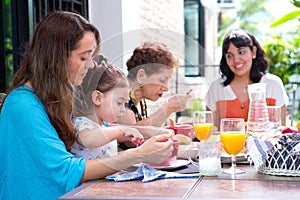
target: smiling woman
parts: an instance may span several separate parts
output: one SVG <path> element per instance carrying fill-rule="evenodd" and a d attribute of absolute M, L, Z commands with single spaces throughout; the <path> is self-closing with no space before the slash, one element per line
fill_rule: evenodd
<path fill-rule="evenodd" d="M 273 105 L 280 106 L 282 110 L 282 124 L 285 125 L 285 120 L 286 106 L 288 102 L 288 97 L 282 82 L 279 77 L 269 73 L 267 73 L 268 63 L 265 57 L 265 53 L 256 39 L 253 35 L 243 30 L 236 29 L 229 32 L 224 38 L 222 48 L 222 57 L 220 63 L 220 71 L 222 77 L 212 83 L 205 98 L 205 102 L 208 110 L 212 110 L 214 114 L 215 125 L 218 129 L 221 118 L 242 118 L 246 121 L 248 120 L 249 100 L 247 89 L 249 84 L 261 82 L 267 84 L 267 88 L 266 101 L 268 105 Z"/>

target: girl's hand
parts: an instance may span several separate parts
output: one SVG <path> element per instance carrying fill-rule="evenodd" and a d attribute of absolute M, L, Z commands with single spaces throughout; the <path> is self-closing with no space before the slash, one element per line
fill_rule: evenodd
<path fill-rule="evenodd" d="M 123 133 L 123 138 L 121 138 L 125 141 L 130 141 L 137 145 L 141 144 L 144 140 L 144 138 L 142 134 L 136 129 L 131 127 L 122 126 L 120 127 L 124 134 Z"/>

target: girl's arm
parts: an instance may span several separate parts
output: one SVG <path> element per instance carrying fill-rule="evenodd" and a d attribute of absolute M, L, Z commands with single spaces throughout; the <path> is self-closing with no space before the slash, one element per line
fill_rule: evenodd
<path fill-rule="evenodd" d="M 86 160 L 86 164 L 83 176 L 82 177 L 81 182 L 102 178 L 106 176 L 114 173 L 138 163 L 145 162 L 153 162 L 158 163 L 163 161 L 167 159 L 171 154 L 173 150 L 173 141 L 170 139 L 171 135 L 169 134 L 163 134 L 165 135 L 160 135 L 152 137 L 140 146 L 136 148 L 128 149 L 130 150 L 123 151 L 117 155 L 112 157 L 92 160 Z"/>
<path fill-rule="evenodd" d="M 127 141 L 133 138 L 135 138 L 140 139 L 144 137 L 139 133 L 139 131 L 133 128 L 124 126 L 113 126 L 109 127 L 99 127 L 91 129 L 85 129 L 81 130 L 78 134 L 77 141 L 80 144 L 85 147 L 92 148 L 102 146 L 116 139 L 123 141 Z"/>

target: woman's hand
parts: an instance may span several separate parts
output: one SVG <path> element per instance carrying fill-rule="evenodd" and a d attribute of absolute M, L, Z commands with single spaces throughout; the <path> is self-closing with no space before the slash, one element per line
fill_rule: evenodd
<path fill-rule="evenodd" d="M 161 135 L 158 135 L 151 138 L 144 142 L 141 146 L 123 151 L 119 152 L 119 154 L 115 156 L 111 157 L 104 158 L 91 160 L 86 160 L 86 166 L 83 177 L 82 176 L 81 182 L 89 180 L 103 178 L 108 175 L 142 162 L 160 163 L 166 160 L 171 156 L 173 149 L 173 142 L 171 138 L 173 134 L 165 134 Z"/>
<path fill-rule="evenodd" d="M 154 136 L 145 141 L 141 146 L 137 147 L 138 152 L 143 159 L 143 162 L 147 162 L 158 163 L 162 162 L 169 158 L 171 156 L 173 149 L 173 145 L 172 134 L 164 134 L 160 135 Z"/>
<path fill-rule="evenodd" d="M 185 95 L 187 94 L 181 95 L 183 94 L 177 94 L 179 95 L 175 95 L 171 97 L 170 97 L 165 105 L 165 110 L 166 108 L 167 113 L 179 112 L 185 110 L 186 108 L 186 104 L 188 99 L 191 98 L 191 95 Z"/>

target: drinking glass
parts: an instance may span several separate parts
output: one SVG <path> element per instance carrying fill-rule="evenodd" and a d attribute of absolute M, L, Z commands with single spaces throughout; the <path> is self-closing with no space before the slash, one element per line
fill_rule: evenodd
<path fill-rule="evenodd" d="M 195 111 L 193 115 L 193 126 L 195 134 L 197 138 L 200 142 L 202 142 L 208 139 L 212 135 L 214 126 L 213 121 L 213 115 L 211 111 Z"/>
<path fill-rule="evenodd" d="M 223 118 L 225 119 L 221 119 L 220 130 L 220 137 L 223 148 L 226 152 L 228 154 L 231 156 L 231 167 L 228 169 L 223 170 L 224 173 L 231 174 L 233 177 L 234 175 L 244 173 L 244 171 L 236 168 L 236 155 L 241 152 L 244 148 L 246 140 L 245 127 L 243 118 Z"/>
<path fill-rule="evenodd" d="M 269 121 L 270 129 L 276 130 L 274 131 L 276 132 L 278 130 L 281 125 L 281 107 L 279 106 L 267 106 L 268 111 Z"/>

